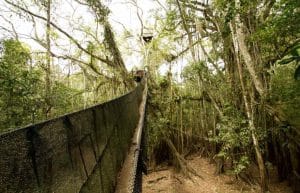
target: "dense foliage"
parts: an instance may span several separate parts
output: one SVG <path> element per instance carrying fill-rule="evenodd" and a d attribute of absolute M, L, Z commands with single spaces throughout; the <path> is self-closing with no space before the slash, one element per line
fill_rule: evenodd
<path fill-rule="evenodd" d="M 300 115 L 299 106 L 300 83 L 297 79 L 297 73 L 299 66 L 299 40 L 300 36 L 299 27 L 299 1 L 268 1 L 264 3 L 260 1 L 231 1 L 221 0 L 213 1 L 208 4 L 197 1 L 185 1 L 175 0 L 168 2 L 164 20 L 162 16 L 159 26 L 157 41 L 170 38 L 179 49 L 164 51 L 165 60 L 176 67 L 176 61 L 184 57 L 188 64 L 183 71 L 182 82 L 174 81 L 175 77 L 170 67 L 167 76 L 163 77 L 163 88 L 161 82 L 153 83 L 149 105 L 150 137 L 153 141 L 150 145 L 150 154 L 154 156 L 154 160 L 161 162 L 161 156 L 176 161 L 176 157 L 169 145 L 170 155 L 166 155 L 165 151 L 170 139 L 178 151 L 185 157 L 192 151 L 197 151 L 212 158 L 217 164 L 217 173 L 227 171 L 252 184 L 251 164 L 256 162 L 260 173 L 262 193 L 268 190 L 267 175 L 271 167 L 276 165 L 280 179 L 289 179 L 292 183 L 296 193 L 299 182 L 300 162 L 299 158 L 300 146 L 299 119 Z M 152 53 L 158 51 L 153 44 Z M 157 12 L 157 18 L 164 14 Z"/>
<path fill-rule="evenodd" d="M 41 86 L 40 78 L 41 72 L 37 69 L 29 64 L 31 59 L 29 49 L 27 48 L 19 42 L 14 40 L 6 40 L 1 42 L 1 46 L 2 50 L 0 64 L 0 82 L 1 86 L 0 91 L 0 106 L 1 118 L 0 122 L 1 126 L 1 129 L 6 128 L 12 128 L 27 124 L 36 120 L 39 113 L 39 106 L 42 102 L 42 97 L 38 94 Z"/>
<path fill-rule="evenodd" d="M 109 20 L 109 9 L 101 1 L 81 0 L 75 1 L 77 6 L 85 6 L 93 18 L 93 25 L 88 26 L 81 17 L 70 20 L 72 31 L 59 26 L 55 7 L 60 3 L 51 0 L 43 1 L 42 5 L 34 1 L 30 4 L 5 0 L 10 11 L 29 21 L 36 27 L 36 19 L 40 19 L 46 28 L 43 34 L 36 33 L 29 38 L 39 43 L 44 49 L 37 54 L 19 40 L 18 33 L 12 28 L 13 39 L 7 38 L 1 41 L 0 80 L 0 129 L 12 128 L 79 109 L 116 96 L 132 88 L 133 84 L 122 57 L 120 50 L 124 50 L 130 54 L 137 51 L 143 58 L 144 68 L 148 70 L 149 93 L 147 118 L 148 122 L 148 151 L 151 165 L 166 162 L 174 165 L 186 174 L 195 173 L 186 163 L 184 158 L 192 153 L 199 153 L 210 158 L 217 166 L 217 175 L 225 171 L 249 183 L 254 183 L 253 167 L 257 169 L 260 178 L 261 192 L 268 192 L 268 176 L 270 168 L 277 168 L 279 180 L 290 180 L 295 192 L 300 191 L 300 144 L 300 57 L 300 0 L 277 0 L 261 1 L 233 0 L 190 1 L 180 0 L 155 1 L 160 7 L 151 11 L 156 22 L 143 22 L 142 15 L 137 0 L 123 0 L 136 8 L 142 29 L 151 29 L 155 35 L 150 42 L 137 41 L 131 48 L 129 37 L 135 37 L 136 33 L 125 28 L 122 38 L 115 36 Z M 67 47 L 60 46 L 61 38 L 69 41 Z M 34 8 L 43 6 L 43 13 L 35 13 Z M 143 30 L 137 39 L 142 40 Z M 166 73 L 159 73 L 163 67 Z M 55 53 L 60 49 L 61 53 Z"/>
<path fill-rule="evenodd" d="M 5 131 L 43 120 L 45 116 L 43 108 L 47 106 L 45 100 L 44 87 L 45 83 L 42 78 L 44 75 L 42 68 L 33 62 L 34 59 L 31 54 L 29 47 L 16 40 L 10 39 L 1 41 L 0 77 L 0 82 L 1 86 L 0 91 L 0 102 L 1 118 L 0 122 L 1 124 L 0 130 Z M 51 117 L 57 116 L 77 109 L 82 106 L 82 97 L 79 95 L 77 90 L 69 87 L 61 81 L 57 80 L 53 82 L 53 86 L 51 92 L 52 110 Z"/>

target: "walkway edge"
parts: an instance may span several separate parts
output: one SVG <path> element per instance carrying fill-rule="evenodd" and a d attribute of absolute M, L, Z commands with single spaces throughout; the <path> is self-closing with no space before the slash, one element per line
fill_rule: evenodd
<path fill-rule="evenodd" d="M 145 83 L 142 100 L 139 109 L 139 113 L 140 115 L 138 124 L 133 137 L 132 140 L 132 144 L 127 155 L 124 162 L 120 173 L 118 177 L 115 193 L 133 193 L 134 189 L 138 160 L 140 152 L 140 148 L 143 129 L 144 123 L 146 106 L 147 98 L 147 83 L 145 79 Z"/>

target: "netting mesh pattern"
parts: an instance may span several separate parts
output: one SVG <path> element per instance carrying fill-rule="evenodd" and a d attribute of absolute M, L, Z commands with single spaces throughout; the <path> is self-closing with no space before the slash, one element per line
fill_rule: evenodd
<path fill-rule="evenodd" d="M 70 114 L 42 123 L 0 135 L 0 193 L 14 193 L 18 192 L 27 193 L 33 193 L 37 192 L 41 193 L 74 193 L 78 192 L 87 193 L 109 193 L 113 192 L 119 170 L 128 150 L 131 138 L 139 118 L 139 105 L 141 101 L 143 88 L 140 84 L 133 92 L 106 103 L 95 106 L 85 110 Z"/>

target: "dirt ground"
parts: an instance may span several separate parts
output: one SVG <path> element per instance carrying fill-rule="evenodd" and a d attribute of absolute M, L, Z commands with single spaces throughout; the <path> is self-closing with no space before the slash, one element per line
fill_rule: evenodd
<path fill-rule="evenodd" d="M 214 164 L 209 163 L 208 159 L 202 158 L 198 156 L 194 156 L 194 157 L 187 161 L 201 176 L 202 178 L 194 176 L 190 179 L 186 178 L 180 174 L 176 173 L 171 167 L 166 170 L 153 172 L 143 177 L 143 193 L 259 193 L 259 185 L 249 185 L 236 179 L 234 176 L 224 175 L 219 175 L 217 176 L 214 174 L 215 168 Z M 270 181 L 270 193 L 292 193 L 291 189 L 286 182 L 279 183 L 274 175 Z"/>

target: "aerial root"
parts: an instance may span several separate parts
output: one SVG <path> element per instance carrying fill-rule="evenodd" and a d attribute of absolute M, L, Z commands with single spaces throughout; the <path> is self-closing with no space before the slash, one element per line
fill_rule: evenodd
<path fill-rule="evenodd" d="M 202 179 L 204 179 L 201 175 L 190 166 L 184 158 L 184 157 L 179 154 L 173 143 L 170 139 L 165 139 L 165 140 L 169 147 L 171 151 L 171 155 L 172 154 L 175 167 L 175 168 L 181 172 L 191 180 L 194 182 L 191 175 L 189 174 L 191 174 L 198 177 Z"/>

